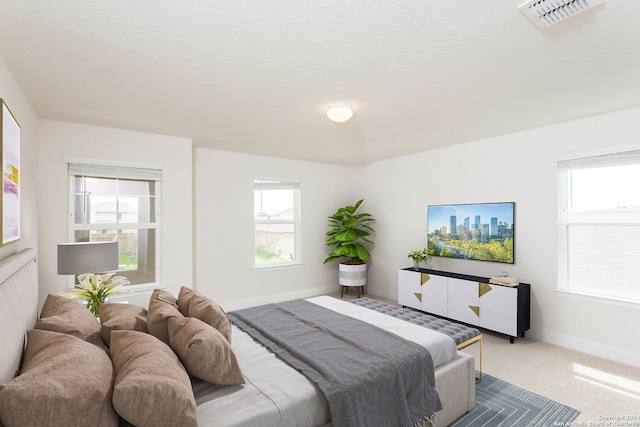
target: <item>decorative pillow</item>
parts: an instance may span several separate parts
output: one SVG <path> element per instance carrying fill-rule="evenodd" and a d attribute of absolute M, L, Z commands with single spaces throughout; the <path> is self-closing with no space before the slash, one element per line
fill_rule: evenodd
<path fill-rule="evenodd" d="M 220 332 L 211 326 L 194 317 L 173 318 L 168 319 L 168 330 L 171 347 L 178 356 L 190 374 L 205 381 L 222 385 L 244 384 L 244 379 L 231 345 Z"/>
<path fill-rule="evenodd" d="M 153 293 L 152 292 L 151 300 L 159 300 L 171 305 L 172 305 L 176 308 L 178 308 L 178 303 L 176 297 L 173 296 L 170 292 L 160 289 L 155 289 Z"/>
<path fill-rule="evenodd" d="M 134 304 L 116 303 L 101 304 L 100 318 L 101 324 L 101 338 L 108 347 L 110 344 L 110 335 L 113 330 L 133 330 L 148 333 L 147 322 L 147 310 Z"/>
<path fill-rule="evenodd" d="M 76 301 L 60 295 L 49 294 L 46 299 L 41 312 L 40 319 L 34 324 L 34 329 L 46 330 L 64 333 L 75 336 L 103 348 L 104 344 L 101 338 L 100 329 L 100 323 L 90 311 L 80 303 Z"/>
<path fill-rule="evenodd" d="M 7 426 L 93 426 L 116 427 L 120 422 L 111 402 L 113 373 L 112 363 L 105 351 L 83 340 L 71 335 L 44 330 L 31 330 L 28 335 L 28 340 L 20 375 L 0 386 L 0 422 Z"/>
<path fill-rule="evenodd" d="M 147 314 L 147 322 L 148 332 L 156 337 L 169 346 L 169 339 L 167 329 L 167 320 L 172 317 L 183 317 L 178 308 L 177 299 L 168 292 L 161 290 L 155 289 L 151 297 Z"/>
<path fill-rule="evenodd" d="M 115 372 L 113 395 L 113 406 L 120 416 L 130 423 L 139 427 L 174 426 L 189 427 L 198 425 L 195 399 L 188 374 L 176 355 L 167 345 L 151 335 L 136 331 L 114 330 L 111 334 L 111 345 L 110 350 Z"/>
<path fill-rule="evenodd" d="M 194 290 L 186 286 L 182 286 L 179 293 L 177 300 L 180 312 L 187 317 L 189 316 L 189 307 L 191 300 L 194 295 Z"/>
<path fill-rule="evenodd" d="M 191 290 L 192 295 L 189 302 L 188 315 L 190 317 L 194 317 L 212 326 L 220 332 L 226 338 L 228 342 L 231 342 L 231 325 L 223 309 L 216 303 L 212 300 L 206 297 L 201 293 L 195 290 Z"/>

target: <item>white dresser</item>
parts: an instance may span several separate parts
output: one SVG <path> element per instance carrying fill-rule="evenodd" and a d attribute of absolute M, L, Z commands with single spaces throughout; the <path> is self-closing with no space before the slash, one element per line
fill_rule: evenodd
<path fill-rule="evenodd" d="M 488 278 L 479 277 L 435 270 L 406 268 L 398 271 L 398 300 L 399 304 L 470 325 L 508 335 L 512 344 L 516 336 L 523 336 L 530 327 L 530 285 L 525 282 L 513 287 L 490 284 Z"/>

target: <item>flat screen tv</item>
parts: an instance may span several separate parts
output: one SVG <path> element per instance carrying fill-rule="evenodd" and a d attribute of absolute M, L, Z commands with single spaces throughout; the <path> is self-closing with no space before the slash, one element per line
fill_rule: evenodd
<path fill-rule="evenodd" d="M 447 257 L 514 264 L 514 222 L 515 202 L 501 202 L 499 203 L 485 203 L 442 205 L 428 205 L 427 213 L 428 254 L 434 256 Z"/>

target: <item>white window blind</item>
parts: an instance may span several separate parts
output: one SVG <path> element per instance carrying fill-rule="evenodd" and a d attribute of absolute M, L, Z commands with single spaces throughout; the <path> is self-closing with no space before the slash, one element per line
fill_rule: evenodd
<path fill-rule="evenodd" d="M 92 164 L 78 163 L 69 163 L 68 166 L 70 175 L 110 178 L 128 179 L 137 180 L 149 180 L 160 181 L 162 177 L 162 169 L 109 165 Z"/>
<path fill-rule="evenodd" d="M 558 163 L 561 251 L 561 267 L 560 290 L 629 303 L 640 303 L 640 150 L 564 160 Z"/>

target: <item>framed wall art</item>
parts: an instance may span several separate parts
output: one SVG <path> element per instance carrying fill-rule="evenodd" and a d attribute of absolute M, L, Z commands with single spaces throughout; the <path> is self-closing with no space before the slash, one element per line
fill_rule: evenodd
<path fill-rule="evenodd" d="M 2 114 L 0 118 L 0 127 L 2 131 L 0 135 L 0 143 L 1 149 L 0 154 L 3 167 L 3 186 L 2 197 L 0 201 L 1 212 L 0 221 L 2 232 L 2 246 L 20 239 L 20 127 L 15 118 L 10 111 L 4 100 L 0 98 L 0 103 L 2 107 Z"/>

